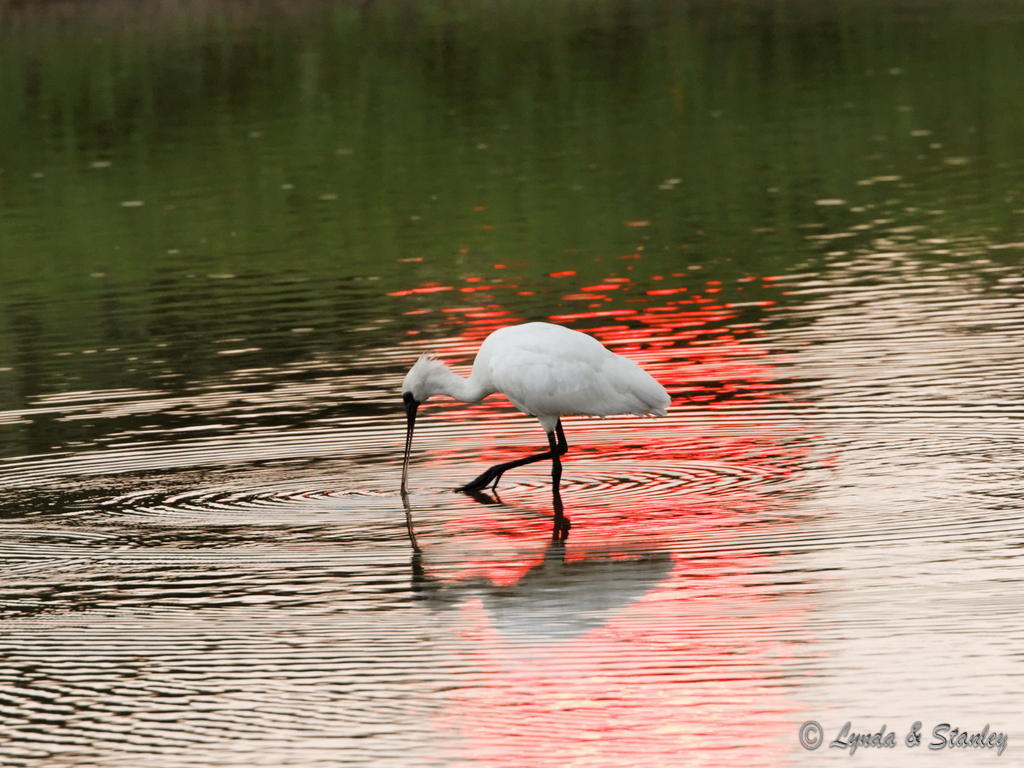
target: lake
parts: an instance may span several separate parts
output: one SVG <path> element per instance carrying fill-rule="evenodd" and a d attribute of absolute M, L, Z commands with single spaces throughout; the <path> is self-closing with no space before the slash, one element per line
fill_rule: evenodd
<path fill-rule="evenodd" d="M 1010 765 L 1021 751 L 1024 619 L 1024 153 L 1024 10 L 1015 2 L 525 0 L 519 3 L 105 2 L 0 4 L 0 766 L 27 768 L 237 766 L 782 766 L 854 759 L 861 765 Z M 538 319 L 586 331 L 651 372 L 674 398 L 666 418 L 569 418 L 560 498 L 544 462 L 513 470 L 485 497 L 451 493 L 488 466 L 544 449 L 545 433 L 499 395 L 474 406 L 437 398 L 419 409 L 407 501 L 398 492 L 405 432 L 401 377 L 425 350 L 467 374 L 478 344 L 496 327 Z M 893 747 L 845 743 L 884 728 L 896 735 Z"/>

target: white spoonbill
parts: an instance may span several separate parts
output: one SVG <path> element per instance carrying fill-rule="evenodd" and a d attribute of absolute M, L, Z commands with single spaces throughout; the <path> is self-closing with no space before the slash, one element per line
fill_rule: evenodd
<path fill-rule="evenodd" d="M 533 462 L 551 458 L 553 483 L 557 488 L 561 475 L 560 457 L 569 450 L 560 420 L 565 415 L 606 416 L 616 414 L 665 415 L 670 399 L 663 386 L 631 360 L 613 353 L 590 335 L 550 323 L 532 322 L 498 329 L 489 335 L 478 350 L 469 379 L 461 377 L 431 354 L 423 354 L 406 375 L 402 388 L 407 418 L 407 432 L 401 486 L 402 494 L 406 493 L 413 430 L 418 406 L 433 395 L 444 395 L 468 403 L 475 403 L 496 392 L 504 394 L 519 411 L 536 417 L 547 434 L 549 450 L 520 459 L 493 466 L 458 491 L 477 492 L 492 483 L 495 488 L 504 471 Z"/>

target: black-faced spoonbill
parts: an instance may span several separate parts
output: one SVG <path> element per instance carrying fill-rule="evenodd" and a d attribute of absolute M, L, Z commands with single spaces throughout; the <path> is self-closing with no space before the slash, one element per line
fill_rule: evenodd
<path fill-rule="evenodd" d="M 492 466 L 458 491 L 477 492 L 490 484 L 496 486 L 504 471 L 536 461 L 552 459 L 552 482 L 557 486 L 561 476 L 560 457 L 569 450 L 560 420 L 565 415 L 606 416 L 616 414 L 665 415 L 670 399 L 663 386 L 631 360 L 611 352 L 592 336 L 557 325 L 539 322 L 499 328 L 486 338 L 477 353 L 469 379 L 461 377 L 431 354 L 423 354 L 406 375 L 402 388 L 407 417 L 407 432 L 401 486 L 402 494 L 406 493 L 413 431 L 418 406 L 433 395 L 444 395 L 468 403 L 475 403 L 496 392 L 504 394 L 519 411 L 537 417 L 548 436 L 549 450 L 520 459 Z"/>

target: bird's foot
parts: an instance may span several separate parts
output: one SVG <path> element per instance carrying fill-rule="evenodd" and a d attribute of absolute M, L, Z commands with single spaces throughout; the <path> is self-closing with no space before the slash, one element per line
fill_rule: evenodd
<path fill-rule="evenodd" d="M 501 476 L 501 473 L 494 473 L 489 469 L 483 473 L 472 481 L 463 486 L 456 489 L 456 492 L 460 492 L 469 494 L 473 494 L 483 490 L 493 481 L 492 491 L 496 487 L 497 483 Z"/>

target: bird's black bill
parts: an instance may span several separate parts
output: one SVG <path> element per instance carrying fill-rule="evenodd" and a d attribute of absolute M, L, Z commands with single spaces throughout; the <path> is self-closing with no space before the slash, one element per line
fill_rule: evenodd
<path fill-rule="evenodd" d="M 410 461 L 412 439 L 416 415 L 419 403 L 409 391 L 403 394 L 407 418 L 407 430 L 401 484 L 401 494 L 407 494 L 407 487 L 408 469 Z"/>

